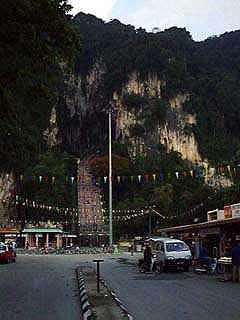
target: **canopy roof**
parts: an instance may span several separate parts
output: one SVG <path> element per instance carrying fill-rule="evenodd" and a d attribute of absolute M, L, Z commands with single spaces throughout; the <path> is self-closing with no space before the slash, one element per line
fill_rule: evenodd
<path fill-rule="evenodd" d="M 0 234 L 4 234 L 15 233 L 13 234 L 18 233 L 20 232 L 15 228 L 11 228 L 5 227 L 7 228 L 0 228 Z"/>
<path fill-rule="evenodd" d="M 63 233 L 63 232 L 60 228 L 56 228 L 53 227 L 49 228 L 26 228 L 21 232 L 24 233 Z"/>
<path fill-rule="evenodd" d="M 158 232 L 168 232 L 187 231 L 197 229 L 201 229 L 207 227 L 209 228 L 212 227 L 220 226 L 230 224 L 239 224 L 240 222 L 240 218 L 227 218 L 229 219 L 217 220 L 199 223 L 197 224 L 185 225 L 173 227 L 158 229 Z"/>

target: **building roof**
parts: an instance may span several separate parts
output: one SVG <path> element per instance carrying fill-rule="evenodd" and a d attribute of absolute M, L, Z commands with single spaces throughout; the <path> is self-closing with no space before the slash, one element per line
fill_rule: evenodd
<path fill-rule="evenodd" d="M 174 227 L 170 227 L 166 228 L 158 229 L 158 232 L 169 232 L 186 231 L 195 229 L 202 229 L 206 227 L 209 228 L 209 227 L 213 227 L 230 224 L 239 223 L 240 223 L 240 218 L 228 218 L 230 219 L 217 220 L 206 222 L 195 224 L 178 226 Z"/>
<path fill-rule="evenodd" d="M 7 234 L 14 233 L 15 234 L 20 232 L 15 228 L 7 227 L 3 228 L 0 228 L 0 234 Z"/>
<path fill-rule="evenodd" d="M 49 227 L 51 228 L 26 228 L 21 232 L 24 233 L 63 233 L 63 231 L 59 228 Z"/>

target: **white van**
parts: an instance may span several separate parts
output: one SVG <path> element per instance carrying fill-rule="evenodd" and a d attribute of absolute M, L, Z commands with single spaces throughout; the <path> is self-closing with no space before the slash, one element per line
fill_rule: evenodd
<path fill-rule="evenodd" d="M 189 271 L 189 267 L 191 264 L 192 257 L 191 252 L 189 248 L 186 243 L 182 241 L 177 239 L 167 238 L 155 237 L 151 237 L 148 241 L 152 248 L 153 256 L 153 268 L 159 272 L 169 269 L 174 268 L 180 268 L 185 271 Z"/>

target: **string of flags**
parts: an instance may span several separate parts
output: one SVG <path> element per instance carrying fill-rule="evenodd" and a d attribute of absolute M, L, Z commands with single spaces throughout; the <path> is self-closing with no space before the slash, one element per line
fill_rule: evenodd
<path fill-rule="evenodd" d="M 236 177 L 240 176 L 240 163 L 239 165 L 233 166 L 228 165 L 215 168 L 196 167 L 195 169 L 178 171 L 172 172 L 165 172 L 161 171 L 153 173 L 143 173 L 129 176 L 127 175 L 118 175 L 111 177 L 112 181 L 119 184 L 122 183 L 153 183 L 157 182 L 162 181 L 167 178 L 175 177 L 178 180 L 184 177 L 189 176 L 193 178 L 200 178 L 213 177 L 217 175 L 226 176 L 230 178 Z M 21 183 L 25 182 L 42 183 L 49 183 L 53 184 L 57 183 L 76 184 L 84 184 L 88 183 L 97 184 L 105 184 L 109 182 L 109 177 L 107 176 L 96 177 L 89 174 L 90 175 L 78 176 L 55 176 L 41 175 L 37 176 L 33 175 L 29 176 L 27 175 L 22 175 L 18 176 L 17 180 Z"/>
<path fill-rule="evenodd" d="M 114 209 L 113 212 L 113 220 L 119 222 L 124 222 L 137 218 L 142 217 L 146 215 L 149 215 L 149 211 L 150 207 L 146 207 L 143 209 Z M 181 217 L 189 215 L 196 213 L 199 209 L 203 207 L 204 205 L 205 204 L 201 203 L 183 213 L 181 213 L 169 216 L 170 217 L 166 217 L 167 220 L 171 220 L 178 217 Z"/>
<path fill-rule="evenodd" d="M 83 214 L 84 214 L 85 208 L 81 208 L 79 209 L 75 207 L 64 207 L 46 204 L 39 202 L 35 200 L 31 200 L 27 198 L 24 198 L 16 194 L 15 199 L 9 200 L 4 200 L 3 198 L 2 203 L 5 205 L 11 205 L 11 206 L 15 205 L 19 205 L 26 208 L 30 208 L 47 211 L 51 212 L 54 211 L 58 213 L 59 214 L 63 214 L 71 216 L 73 215 L 78 216 L 78 213 Z M 99 213 L 105 211 L 102 209 L 94 209 L 94 213 Z"/>
<path fill-rule="evenodd" d="M 60 214 L 61 213 L 68 214 L 70 215 L 77 214 L 78 210 L 77 208 L 68 207 L 64 207 L 46 204 L 33 200 L 16 195 L 15 198 L 10 201 L 2 200 L 3 204 L 8 204 L 6 203 L 13 205 L 20 205 L 23 207 L 36 209 L 48 211 L 54 211 Z"/>
<path fill-rule="evenodd" d="M 39 211 L 43 210 L 51 212 L 54 211 L 58 213 L 58 214 L 62 214 L 70 216 L 74 216 L 78 217 L 79 212 L 77 208 L 65 207 L 56 206 L 52 205 L 47 205 L 43 203 L 25 198 L 16 195 L 15 205 L 21 205 L 22 207 L 29 208 L 37 209 Z M 146 216 L 144 215 L 149 215 L 149 211 L 150 207 L 144 207 L 146 208 L 130 209 L 113 209 L 113 221 L 118 222 L 124 222 L 141 217 Z M 176 214 L 166 218 L 168 221 L 177 217 L 189 215 L 194 213 L 204 206 L 202 202 L 194 207 L 183 213 Z M 96 213 L 101 211 L 107 212 L 107 210 L 104 209 L 100 210 L 95 210 Z M 107 224 L 108 216 L 102 218 Z M 80 210 L 80 214 L 85 213 Z M 2 201 L 6 204 L 6 200 Z"/>

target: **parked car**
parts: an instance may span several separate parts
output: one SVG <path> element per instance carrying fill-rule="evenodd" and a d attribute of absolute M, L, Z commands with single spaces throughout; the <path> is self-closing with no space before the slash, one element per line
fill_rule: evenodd
<path fill-rule="evenodd" d="M 12 247 L 7 245 L 3 243 L 0 243 L 0 263 L 5 263 L 16 262 L 16 254 Z"/>
<path fill-rule="evenodd" d="M 163 270 L 174 269 L 182 269 L 185 271 L 189 271 L 189 266 L 191 265 L 192 257 L 191 252 L 189 248 L 186 243 L 182 241 L 177 239 L 167 238 L 153 237 L 148 240 L 152 247 L 154 259 L 153 264 L 153 269 L 159 271 L 157 272 L 162 272 Z"/>

